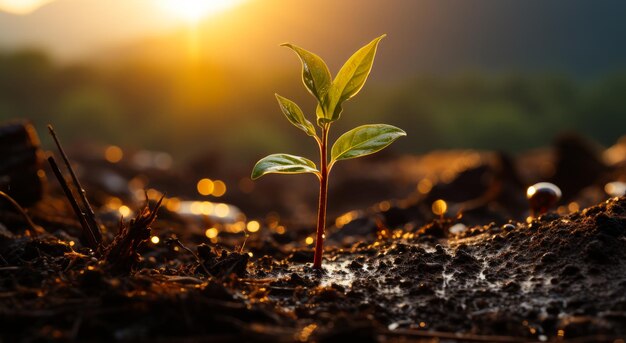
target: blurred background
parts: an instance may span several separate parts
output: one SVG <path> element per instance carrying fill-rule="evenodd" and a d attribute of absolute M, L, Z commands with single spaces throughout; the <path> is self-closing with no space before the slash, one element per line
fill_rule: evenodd
<path fill-rule="evenodd" d="M 299 102 L 304 110 L 313 113 L 313 101 L 300 82 L 300 65 L 295 55 L 278 44 L 289 41 L 322 55 L 334 74 L 351 53 L 383 32 L 389 35 L 382 43 L 370 79 L 361 94 L 349 103 L 335 133 L 361 123 L 388 122 L 405 128 L 410 136 L 393 147 L 406 152 L 422 152 L 438 148 L 479 148 L 518 151 L 547 144 L 559 130 L 575 129 L 604 144 L 614 143 L 626 124 L 626 98 L 621 94 L 626 85 L 626 21 L 626 4 L 620 1 L 569 1 L 529 2 L 523 1 L 385 0 L 300 1 L 278 0 L 106 0 L 0 0 L 0 119 L 31 118 L 39 128 L 53 122 L 67 143 L 83 139 L 117 146 L 163 150 L 181 159 L 211 150 L 231 155 L 227 160 L 253 159 L 276 150 L 298 153 L 313 152 L 314 144 L 283 119 L 273 95 L 275 91 Z"/>
<path fill-rule="evenodd" d="M 498 150 L 513 154 L 548 145 L 560 131 L 575 131 L 606 147 L 615 143 L 626 127 L 626 44 L 626 2 L 608 1 L 418 0 L 106 0 L 0 0 L 0 121 L 26 117 L 34 122 L 46 147 L 52 147 L 44 126 L 52 122 L 66 145 L 76 148 L 91 147 L 113 164 L 128 156 L 127 152 L 142 152 L 134 162 L 163 167 L 190 166 L 194 173 L 188 190 L 193 193 L 200 177 L 229 179 L 228 186 L 248 193 L 255 187 L 246 179 L 255 160 L 269 153 L 282 152 L 310 156 L 316 152 L 313 141 L 286 121 L 276 105 L 275 92 L 292 99 L 312 116 L 315 104 L 301 83 L 301 66 L 294 53 L 278 45 L 290 41 L 324 57 L 334 75 L 352 52 L 384 32 L 389 35 L 381 43 L 370 79 L 360 94 L 346 104 L 343 116 L 332 133 L 334 137 L 359 124 L 382 122 L 396 125 L 406 130 L 409 136 L 395 143 L 388 153 L 422 153 L 436 149 L 473 149 Z M 316 191 L 313 178 L 304 183 Z"/>

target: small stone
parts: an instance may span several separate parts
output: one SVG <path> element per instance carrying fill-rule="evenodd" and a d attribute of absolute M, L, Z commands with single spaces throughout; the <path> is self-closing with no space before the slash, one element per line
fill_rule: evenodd
<path fill-rule="evenodd" d="M 527 197 L 531 211 L 531 215 L 535 218 L 544 214 L 560 200 L 562 193 L 559 187 L 551 183 L 545 182 L 541 182 L 530 186 L 527 190 Z"/>
<path fill-rule="evenodd" d="M 512 231 L 516 228 L 515 225 L 508 223 L 510 224 L 506 224 L 502 226 L 502 230 L 506 232 L 508 232 Z"/>

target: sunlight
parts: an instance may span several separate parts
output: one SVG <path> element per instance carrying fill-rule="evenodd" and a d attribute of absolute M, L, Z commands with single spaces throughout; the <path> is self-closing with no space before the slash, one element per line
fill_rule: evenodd
<path fill-rule="evenodd" d="M 45 4 L 52 0 L 0 0 L 0 10 L 1 10 L 16 14 L 27 14 L 35 10 Z"/>
<path fill-rule="evenodd" d="M 207 16 L 229 9 L 242 2 L 242 0 L 159 0 L 159 6 L 164 10 L 180 18 L 189 22 L 194 23 Z"/>

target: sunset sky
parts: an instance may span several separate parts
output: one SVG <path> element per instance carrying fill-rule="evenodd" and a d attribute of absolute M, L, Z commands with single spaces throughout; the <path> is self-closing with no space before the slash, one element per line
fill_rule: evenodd
<path fill-rule="evenodd" d="M 185 19 L 197 20 L 200 17 L 226 9 L 235 5 L 242 0 L 153 0 L 146 2 L 146 6 L 156 6 L 168 11 Z M 16 14 L 26 15 L 36 10 L 42 6 L 56 0 L 0 0 L 0 10 Z"/>
<path fill-rule="evenodd" d="M 43 5 L 48 2 L 52 1 L 54 0 L 0 0 L 0 9 L 11 13 L 20 14 L 27 14 L 35 10 Z"/>
<path fill-rule="evenodd" d="M 196 144 L 211 135 L 211 141 L 240 153 L 274 148 L 288 142 L 293 131 L 276 114 L 275 91 L 309 109 L 312 100 L 300 85 L 300 61 L 280 43 L 291 42 L 320 55 L 334 74 L 357 48 L 385 33 L 371 76 L 359 100 L 347 105 L 346 126 L 387 119 L 390 123 L 412 127 L 415 131 L 396 148 L 403 149 L 469 146 L 489 147 L 495 143 L 514 149 L 547 144 L 564 123 L 579 126 L 607 144 L 623 133 L 620 125 L 611 125 L 612 132 L 582 119 L 601 112 L 612 121 L 621 112 L 621 85 L 611 78 L 626 71 L 626 1 L 610 0 L 592 3 L 585 0 L 522 1 L 516 0 L 99 0 L 0 0 L 0 58 L 0 68 L 4 62 L 3 94 L 0 98 L 0 117 L 29 116 L 42 125 L 53 120 L 66 135 L 88 126 L 105 142 L 126 139 L 125 143 L 188 152 L 206 148 Z M 172 128 L 173 122 L 182 125 L 164 137 L 162 127 Z M 531 119 L 541 115 L 543 124 L 538 131 Z M 466 124 L 483 123 L 474 130 L 464 130 Z M 572 100 L 578 89 L 590 95 Z M 126 123 L 142 124 L 139 131 Z M 573 113 L 581 119 L 572 123 Z"/>
<path fill-rule="evenodd" d="M 74 60 L 106 55 L 121 48 L 127 54 L 146 42 L 198 26 L 197 39 L 204 50 L 213 53 L 215 58 L 245 66 L 252 56 L 258 61 L 281 65 L 290 58 L 274 47 L 283 42 L 291 41 L 323 54 L 335 68 L 355 46 L 383 33 L 389 34 L 382 55 L 384 75 L 405 75 L 406 68 L 430 72 L 484 69 L 493 70 L 549 70 L 588 76 L 624 67 L 626 63 L 626 46 L 621 44 L 626 33 L 626 2 L 608 1 L 591 4 L 582 0 L 538 2 L 507 0 L 496 1 L 420 0 L 316 0 L 85 0 L 0 0 L 0 9 L 13 13 L 0 12 L 0 49 L 13 49 L 21 47 L 39 47 L 63 60 Z M 161 56 L 173 53 L 162 46 L 155 48 Z M 219 57 L 215 48 L 219 43 Z"/>

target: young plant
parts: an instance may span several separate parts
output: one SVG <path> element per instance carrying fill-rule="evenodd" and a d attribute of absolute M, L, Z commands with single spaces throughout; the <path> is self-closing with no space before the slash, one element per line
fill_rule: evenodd
<path fill-rule="evenodd" d="M 382 35 L 360 49 L 349 58 L 332 81 L 327 65 L 319 56 L 292 44 L 282 44 L 295 52 L 302 63 L 302 79 L 305 86 L 317 101 L 316 116 L 318 125 L 321 129 L 321 137 L 315 127 L 305 116 L 299 106 L 292 101 L 276 94 L 281 111 L 292 124 L 313 138 L 318 143 L 320 158 L 320 168 L 318 169 L 314 162 L 303 157 L 286 154 L 272 154 L 258 161 L 254 167 L 251 176 L 253 180 L 270 173 L 289 174 L 311 173 L 319 177 L 320 187 L 315 252 L 313 266 L 316 270 L 321 268 L 326 217 L 327 192 L 329 172 L 337 161 L 364 156 L 380 151 L 398 138 L 407 135 L 404 131 L 394 126 L 383 124 L 374 124 L 359 126 L 341 135 L 331 147 L 330 161 L 327 154 L 329 131 L 332 123 L 339 119 L 343 109 L 342 104 L 357 94 L 364 85 L 372 67 L 378 44 L 386 35 Z"/>

